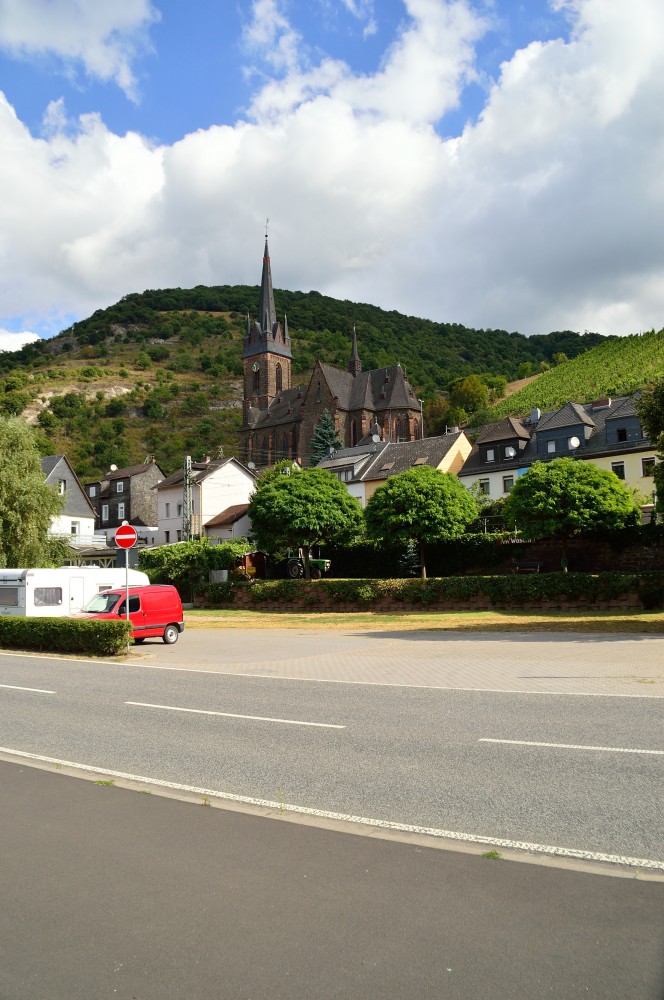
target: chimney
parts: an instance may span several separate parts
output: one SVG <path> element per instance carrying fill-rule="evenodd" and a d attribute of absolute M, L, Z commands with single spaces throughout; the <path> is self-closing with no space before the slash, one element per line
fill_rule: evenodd
<path fill-rule="evenodd" d="M 541 416 L 541 410 L 536 407 L 530 410 L 530 425 L 536 426 Z"/>

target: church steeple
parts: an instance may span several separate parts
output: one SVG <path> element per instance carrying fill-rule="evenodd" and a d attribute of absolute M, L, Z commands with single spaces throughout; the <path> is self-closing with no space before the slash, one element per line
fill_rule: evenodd
<path fill-rule="evenodd" d="M 277 321 L 272 282 L 271 269 L 267 235 L 266 234 L 263 262 L 259 304 L 258 321 L 261 327 L 262 332 L 275 332 Z"/>
<path fill-rule="evenodd" d="M 352 345 L 351 354 L 348 366 L 349 372 L 355 377 L 362 371 L 362 364 L 358 354 L 356 330 L 354 325 L 353 330 Z"/>

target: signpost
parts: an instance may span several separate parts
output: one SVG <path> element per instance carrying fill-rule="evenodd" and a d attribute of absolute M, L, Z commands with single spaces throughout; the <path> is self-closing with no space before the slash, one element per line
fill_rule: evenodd
<path fill-rule="evenodd" d="M 129 620 L 129 580 L 128 576 L 129 562 L 129 558 L 128 553 L 129 549 L 135 546 L 137 542 L 137 530 L 125 521 L 116 529 L 115 536 L 115 542 L 118 547 L 125 550 L 125 569 L 126 573 L 125 582 L 125 610 L 127 622 Z"/>

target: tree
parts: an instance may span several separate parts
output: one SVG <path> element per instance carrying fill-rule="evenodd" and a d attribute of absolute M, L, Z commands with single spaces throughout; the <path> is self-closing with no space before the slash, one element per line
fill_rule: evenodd
<path fill-rule="evenodd" d="M 336 450 L 342 447 L 342 445 L 335 428 L 333 418 L 326 408 L 322 414 L 313 434 L 310 445 L 310 461 L 311 465 L 315 465 L 328 456 L 330 449 Z"/>
<path fill-rule="evenodd" d="M 376 540 L 396 540 L 405 544 L 415 540 L 419 549 L 421 579 L 426 580 L 425 545 L 461 535 L 468 524 L 477 519 L 477 506 L 471 495 L 453 474 L 440 472 L 428 466 L 421 466 L 391 477 L 371 497 L 365 510 L 365 520 L 369 536 Z"/>
<path fill-rule="evenodd" d="M 306 580 L 310 578 L 310 551 L 312 546 L 327 542 L 341 544 L 352 541 L 360 534 L 362 527 L 362 512 L 359 502 L 351 496 L 334 475 L 324 469 L 310 468 L 290 476 L 278 474 L 267 481 L 260 480 L 250 502 L 248 513 L 252 524 L 251 537 L 260 549 L 270 553 L 285 548 L 302 549 Z"/>
<path fill-rule="evenodd" d="M 47 485 L 41 466 L 40 457 L 32 430 L 18 417 L 0 418 L 0 565 L 11 567 L 39 567 L 55 565 L 62 559 L 62 544 L 48 536 L 52 518 L 62 510 L 65 497 L 59 495 L 54 487 Z"/>
<path fill-rule="evenodd" d="M 489 389 L 478 375 L 470 375 L 454 383 L 451 391 L 450 402 L 452 407 L 464 410 L 468 413 L 473 413 L 485 408 L 489 400 Z"/>
<path fill-rule="evenodd" d="M 559 458 L 546 463 L 536 462 L 527 473 L 517 480 L 507 499 L 505 514 L 508 521 L 536 540 L 552 538 L 561 542 L 561 567 L 566 572 L 568 565 L 568 542 L 576 535 L 589 531 L 621 529 L 638 523 L 639 517 L 631 492 L 614 473 L 598 468 L 590 463 L 568 458 Z"/>
<path fill-rule="evenodd" d="M 655 464 L 654 477 L 657 501 L 656 510 L 664 514 L 664 379 L 653 387 L 650 391 L 644 392 L 638 405 L 638 411 L 644 428 L 653 445 L 657 448 L 659 461 Z"/>

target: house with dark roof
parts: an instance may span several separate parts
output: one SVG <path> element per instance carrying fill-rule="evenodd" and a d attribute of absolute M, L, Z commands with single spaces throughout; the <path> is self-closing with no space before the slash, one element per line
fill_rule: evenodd
<path fill-rule="evenodd" d="M 95 509 L 89 500 L 85 489 L 78 478 L 65 454 L 46 456 L 41 459 L 41 465 L 47 484 L 54 486 L 65 499 L 64 506 L 60 514 L 52 518 L 49 534 L 62 537 L 67 537 L 73 546 L 90 545 L 95 544 Z M 103 538 L 97 538 L 98 543 L 102 542 Z"/>
<path fill-rule="evenodd" d="M 525 473 L 534 462 L 566 457 L 589 462 L 614 473 L 628 485 L 647 495 L 654 492 L 655 447 L 644 433 L 636 407 L 640 392 L 627 397 L 601 399 L 585 405 L 569 402 L 554 411 L 542 412 L 536 407 L 527 418 L 509 418 L 482 428 L 458 477 L 467 487 L 478 482 L 483 493 L 495 499 L 508 494 L 517 478 Z"/>
<path fill-rule="evenodd" d="M 139 530 L 139 536 L 149 543 L 154 541 L 157 523 L 157 498 L 152 488 L 164 479 L 164 474 L 152 457 L 141 465 L 119 468 L 112 466 L 102 478 L 85 484 L 86 493 L 95 510 L 96 518 L 96 530 L 104 533 L 109 541 L 113 539 L 116 530 L 125 520 Z"/>
<path fill-rule="evenodd" d="M 238 537 L 248 532 L 248 520 L 245 512 L 255 488 L 256 476 L 235 458 L 212 460 L 207 456 L 202 462 L 193 462 L 191 466 L 191 506 L 192 510 L 191 527 L 191 536 L 218 538 Z M 184 482 L 184 468 L 180 468 L 153 487 L 157 509 L 157 521 L 156 544 L 172 544 L 183 539 Z M 239 512 L 244 506 L 244 513 Z"/>
<path fill-rule="evenodd" d="M 381 440 L 377 426 L 373 425 L 375 433 L 353 448 L 339 450 L 329 457 L 318 463 L 318 467 L 332 472 L 347 488 L 350 494 L 356 497 L 364 507 L 373 494 L 389 477 L 426 464 L 443 472 L 459 473 L 473 446 L 463 430 L 439 436 L 404 442 Z"/>
<path fill-rule="evenodd" d="M 263 468 L 283 459 L 297 460 L 302 464 L 308 464 L 311 439 L 323 412 L 327 409 L 332 416 L 338 436 L 345 447 L 355 447 L 368 432 L 371 426 L 377 423 L 383 435 L 393 441 L 414 441 L 422 435 L 422 408 L 400 364 L 365 372 L 358 353 L 357 336 L 353 333 L 347 370 L 317 362 L 307 387 L 293 387 L 291 377 L 292 357 L 287 318 L 282 326 L 277 317 L 274 299 L 268 243 L 266 238 L 264 251 L 258 319 L 252 323 L 248 315 L 243 347 L 244 385 L 243 424 L 240 433 L 240 457 L 245 464 Z"/>

